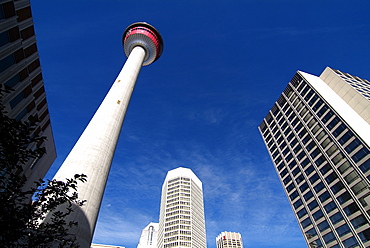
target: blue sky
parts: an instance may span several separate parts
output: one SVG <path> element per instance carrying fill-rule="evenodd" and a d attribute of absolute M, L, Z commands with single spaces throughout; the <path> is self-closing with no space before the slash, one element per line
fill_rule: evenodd
<path fill-rule="evenodd" d="M 32 5 L 36 33 L 58 157 L 48 175 L 50 179 L 68 154 L 114 81 L 126 59 L 121 44 L 121 36 L 125 28 L 133 22 L 145 21 L 155 26 L 162 35 L 165 45 L 162 57 L 152 65 L 142 68 L 127 114 L 111 170 L 94 237 L 93 243 L 121 245 L 130 248 L 136 248 L 142 229 L 151 221 L 158 221 L 161 187 L 167 171 L 180 166 L 191 168 L 203 183 L 208 248 L 215 248 L 215 237 L 222 231 L 233 231 L 242 233 L 245 248 L 302 248 L 306 245 L 257 128 L 257 127 L 298 69 L 318 76 L 327 66 L 370 80 L 369 50 L 370 30 L 370 1 L 239 0 L 205 1 L 155 1 L 93 0 L 39 1 L 33 0 Z"/>

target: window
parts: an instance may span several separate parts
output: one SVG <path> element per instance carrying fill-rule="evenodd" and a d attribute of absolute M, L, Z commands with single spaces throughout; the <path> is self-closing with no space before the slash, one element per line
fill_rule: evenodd
<path fill-rule="evenodd" d="M 335 194 L 337 193 L 344 188 L 344 186 L 342 182 L 340 181 L 338 182 L 334 185 L 331 187 L 332 192 Z"/>
<path fill-rule="evenodd" d="M 299 167 L 295 168 L 292 172 L 293 176 L 295 176 L 300 172 L 300 168 Z"/>
<path fill-rule="evenodd" d="M 325 179 L 328 184 L 332 183 L 332 182 L 338 178 L 338 177 L 335 172 L 332 172 L 332 173 L 328 175 Z"/>
<path fill-rule="evenodd" d="M 362 242 L 366 242 L 370 240 L 370 228 L 368 229 L 367 229 L 364 231 L 360 233 L 359 234 L 360 237 Z"/>
<path fill-rule="evenodd" d="M 278 171 L 279 171 L 286 166 L 284 165 L 286 164 L 282 163 L 277 166 Z M 277 163 L 276 160 L 275 163 Z M 279 159 L 278 157 L 277 160 Z M 280 156 L 280 158 L 281 158 L 281 157 Z M 280 161 L 279 160 L 279 162 L 280 162 Z"/>
<path fill-rule="evenodd" d="M 338 136 L 347 128 L 345 124 L 344 125 L 343 123 L 339 125 L 333 132 L 334 136 L 338 137 L 336 136 Z"/>
<path fill-rule="evenodd" d="M 342 174 L 346 172 L 350 167 L 351 169 L 351 166 L 349 162 L 347 161 L 346 160 L 343 164 L 338 167 L 338 169 Z"/>
<path fill-rule="evenodd" d="M 307 189 L 308 189 L 308 185 L 306 182 L 299 187 L 299 188 L 302 193 Z"/>
<path fill-rule="evenodd" d="M 289 184 L 287 183 L 291 182 L 291 177 L 288 175 L 283 181 L 284 185 Z"/>
<path fill-rule="evenodd" d="M 318 167 L 327 160 L 325 158 L 323 155 L 320 155 L 315 161 L 315 163 Z"/>
<path fill-rule="evenodd" d="M 343 221 L 343 215 L 339 212 L 333 215 L 334 216 L 329 217 L 332 223 L 335 224 L 341 221 L 342 219 Z"/>
<path fill-rule="evenodd" d="M 310 155 L 312 158 L 313 159 L 320 154 L 320 150 L 321 149 L 317 148 L 311 152 Z"/>
<path fill-rule="evenodd" d="M 353 135 L 353 134 L 352 132 L 348 130 L 342 137 L 337 140 L 342 144 L 342 145 L 346 143 Z"/>
<path fill-rule="evenodd" d="M 11 78 L 6 82 L 5 83 L 4 85 L 9 88 L 10 88 L 14 87 L 18 82 L 19 84 L 20 80 L 18 73 L 17 75 L 16 75 Z"/>
<path fill-rule="evenodd" d="M 2 72 L 15 63 L 15 60 L 13 54 L 12 54 L 10 55 L 9 55 L 1 60 L 0 61 L 0 72 Z"/>
<path fill-rule="evenodd" d="M 351 188 L 353 192 L 357 195 L 361 193 L 362 192 L 367 189 L 367 184 L 363 181 L 361 181 L 352 187 Z"/>
<path fill-rule="evenodd" d="M 313 200 L 312 202 L 308 204 L 308 207 L 311 211 L 318 206 L 318 204 L 316 200 Z"/>
<path fill-rule="evenodd" d="M 313 217 L 315 221 L 319 220 L 322 216 L 323 218 L 323 214 L 322 210 L 319 209 L 318 211 L 312 214 Z"/>
<path fill-rule="evenodd" d="M 341 204 L 345 203 L 346 202 L 351 199 L 351 195 L 347 192 L 344 192 L 344 193 L 337 197 L 338 202 Z"/>
<path fill-rule="evenodd" d="M 304 181 L 304 177 L 305 176 L 301 175 L 297 177 L 296 180 L 297 185 L 303 181 Z"/>
<path fill-rule="evenodd" d="M 321 175 L 325 175 L 331 168 L 332 167 L 328 164 L 324 165 L 320 170 L 320 172 L 323 174 Z"/>
<path fill-rule="evenodd" d="M 301 222 L 302 227 L 305 228 L 312 224 L 312 222 L 309 217 L 307 218 Z"/>
<path fill-rule="evenodd" d="M 329 228 L 329 224 L 325 219 L 324 221 L 320 223 L 317 225 L 320 231 L 321 232 L 322 232 L 327 229 Z"/>
<path fill-rule="evenodd" d="M 9 41 L 9 35 L 7 31 L 0 33 L 0 46 L 2 46 L 8 43 Z"/>
<path fill-rule="evenodd" d="M 325 235 L 323 235 L 323 238 L 326 244 L 328 244 L 333 241 L 337 239 L 336 238 L 334 234 L 332 233 L 334 232 L 331 232 Z"/>
<path fill-rule="evenodd" d="M 288 167 L 291 169 L 297 164 L 295 160 L 292 161 L 292 162 L 288 164 Z"/>
<path fill-rule="evenodd" d="M 324 189 L 325 186 L 324 185 L 321 181 L 320 183 L 313 187 L 316 193 L 320 192 L 323 188 Z"/>
<path fill-rule="evenodd" d="M 319 175 L 316 173 L 312 175 L 309 179 L 310 182 L 313 183 L 315 183 L 318 179 L 319 181 Z"/>
<path fill-rule="evenodd" d="M 319 196 L 320 201 L 323 202 L 324 202 L 331 197 L 328 191 L 325 191 L 324 193 Z"/>
<path fill-rule="evenodd" d="M 313 193 L 310 191 L 308 192 L 303 196 L 306 201 L 307 201 L 313 197 Z"/>
<path fill-rule="evenodd" d="M 303 208 L 303 209 L 297 212 L 298 219 L 299 218 L 301 218 L 307 214 L 307 212 L 305 208 Z"/>
<path fill-rule="evenodd" d="M 289 196 L 291 200 L 294 200 L 297 196 L 298 198 L 298 194 L 299 195 L 297 191 L 295 191 Z"/>
<path fill-rule="evenodd" d="M 365 173 L 370 170 L 370 157 L 368 160 L 361 165 L 360 165 L 359 169 L 360 168 L 363 173 Z"/>
<path fill-rule="evenodd" d="M 322 121 L 325 123 L 335 114 L 330 110 L 329 111 L 323 118 L 322 116 Z"/>
<path fill-rule="evenodd" d="M 301 165 L 304 169 L 310 162 L 308 158 L 307 158 L 301 162 Z"/>
<path fill-rule="evenodd" d="M 342 242 L 345 248 L 349 248 L 358 247 L 359 244 L 358 243 L 355 237 L 350 237 L 352 238 L 349 238 L 345 240 Z"/>
<path fill-rule="evenodd" d="M 313 228 L 309 229 L 309 230 L 305 232 L 305 236 L 309 239 L 313 238 L 313 237 L 317 236 L 317 232 L 316 232 L 315 228 Z"/>
<path fill-rule="evenodd" d="M 280 173 L 281 178 L 283 178 L 288 172 L 287 168 L 286 168 L 281 172 Z"/>
<path fill-rule="evenodd" d="M 356 163 L 358 162 L 362 159 L 367 155 L 370 154 L 370 152 L 366 147 L 362 147 L 361 149 L 352 156 L 352 158 Z"/>
<path fill-rule="evenodd" d="M 336 231 L 340 237 L 344 236 L 345 235 L 350 232 L 351 232 L 351 231 L 348 225 L 346 223 L 341 226 L 337 228 L 336 227 Z"/>
<path fill-rule="evenodd" d="M 346 176 L 344 177 L 345 181 L 349 184 L 356 180 L 358 177 L 359 179 L 359 175 L 355 170 L 353 171 Z"/>
<path fill-rule="evenodd" d="M 328 213 L 329 213 L 336 209 L 337 208 L 336 204 L 332 201 L 330 202 L 324 206 L 325 211 Z"/>
<path fill-rule="evenodd" d="M 24 99 L 24 92 L 22 91 L 9 102 L 11 108 L 14 108 L 18 103 Z"/>
<path fill-rule="evenodd" d="M 327 125 L 327 126 L 330 130 L 334 128 L 340 121 L 341 120 L 337 117 L 336 117 L 328 124 Z"/>
<path fill-rule="evenodd" d="M 314 169 L 312 165 L 310 166 L 305 170 L 305 174 L 308 176 L 310 173 L 314 171 Z"/>
<path fill-rule="evenodd" d="M 289 192 L 294 189 L 294 184 L 292 183 L 286 187 L 286 190 Z"/>
<path fill-rule="evenodd" d="M 345 150 L 349 153 L 350 153 L 356 149 L 360 144 L 361 146 L 361 143 L 356 137 L 352 142 L 345 147 Z"/>
<path fill-rule="evenodd" d="M 362 215 L 361 215 L 357 217 L 352 220 L 351 221 L 352 224 L 355 229 L 356 229 L 368 223 L 367 219 Z"/>
<path fill-rule="evenodd" d="M 351 204 L 343 209 L 347 216 L 349 216 L 357 212 L 358 210 L 359 212 L 359 208 L 356 203 L 351 203 Z"/>
<path fill-rule="evenodd" d="M 300 207 L 303 203 L 301 199 L 299 199 L 294 203 L 293 204 L 294 208 L 296 209 Z"/>

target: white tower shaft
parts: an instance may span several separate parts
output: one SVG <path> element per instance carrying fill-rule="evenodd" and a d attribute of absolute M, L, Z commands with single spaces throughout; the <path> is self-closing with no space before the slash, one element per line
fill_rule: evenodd
<path fill-rule="evenodd" d="M 76 208 L 76 210 L 68 216 L 67 223 L 71 220 L 78 222 L 78 227 L 73 232 L 76 236 L 81 248 L 89 248 L 91 242 L 106 183 L 119 135 L 135 84 L 146 54 L 145 50 L 141 46 L 136 46 L 131 52 L 126 62 L 116 80 L 88 125 L 53 179 L 64 180 L 67 178 L 71 178 L 76 174 L 83 174 L 87 175 L 87 182 L 78 185 L 79 199 L 88 201 L 84 206 Z"/>

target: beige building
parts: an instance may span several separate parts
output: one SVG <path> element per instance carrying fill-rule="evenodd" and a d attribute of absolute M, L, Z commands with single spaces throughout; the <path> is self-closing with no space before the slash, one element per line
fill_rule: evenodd
<path fill-rule="evenodd" d="M 298 71 L 264 119 L 259 128 L 277 172 L 308 246 L 319 248 L 359 247 L 363 248 L 370 247 L 370 207 L 369 203 L 370 191 L 370 81 L 327 67 L 319 77 L 304 72 Z"/>
<path fill-rule="evenodd" d="M 26 122 L 31 116 L 40 119 L 33 133 L 48 138 L 42 143 L 36 145 L 46 148 L 46 153 L 41 157 L 34 159 L 25 165 L 20 173 L 25 175 L 28 179 L 26 187 L 34 186 L 33 182 L 44 177 L 56 157 L 56 153 L 50 120 L 43 79 L 38 52 L 30 3 L 29 0 L 0 0 L 0 80 L 2 89 L 9 88 L 13 90 L 9 93 L 4 95 L 2 100 L 9 117 Z"/>
<path fill-rule="evenodd" d="M 234 232 L 230 232 L 224 231 L 226 232 L 221 232 L 216 238 L 216 244 L 217 248 L 243 248 L 243 244 L 241 234 L 239 233 Z"/>

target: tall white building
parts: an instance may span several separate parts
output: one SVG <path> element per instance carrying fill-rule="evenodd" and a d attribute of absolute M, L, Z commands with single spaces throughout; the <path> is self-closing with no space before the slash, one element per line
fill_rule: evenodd
<path fill-rule="evenodd" d="M 295 75 L 259 127 L 261 133 L 304 236 L 309 247 L 337 248 L 370 247 L 370 116 L 370 81 L 330 68 L 326 68 L 319 77 L 299 71 Z"/>
<path fill-rule="evenodd" d="M 226 232 L 222 232 L 217 236 L 216 241 L 217 248 L 243 248 L 242 238 L 240 233 L 232 232 L 228 232 L 224 231 Z"/>
<path fill-rule="evenodd" d="M 160 212 L 158 243 L 158 248 L 183 247 L 202 248 L 206 248 L 206 238 L 204 214 L 202 183 L 194 173 L 190 169 L 180 167 L 168 172 L 162 187 L 162 192 Z"/>
<path fill-rule="evenodd" d="M 140 237 L 139 243 L 137 247 L 138 248 L 155 248 L 157 247 L 158 233 L 159 224 L 151 222 L 142 230 L 142 233 Z"/>

